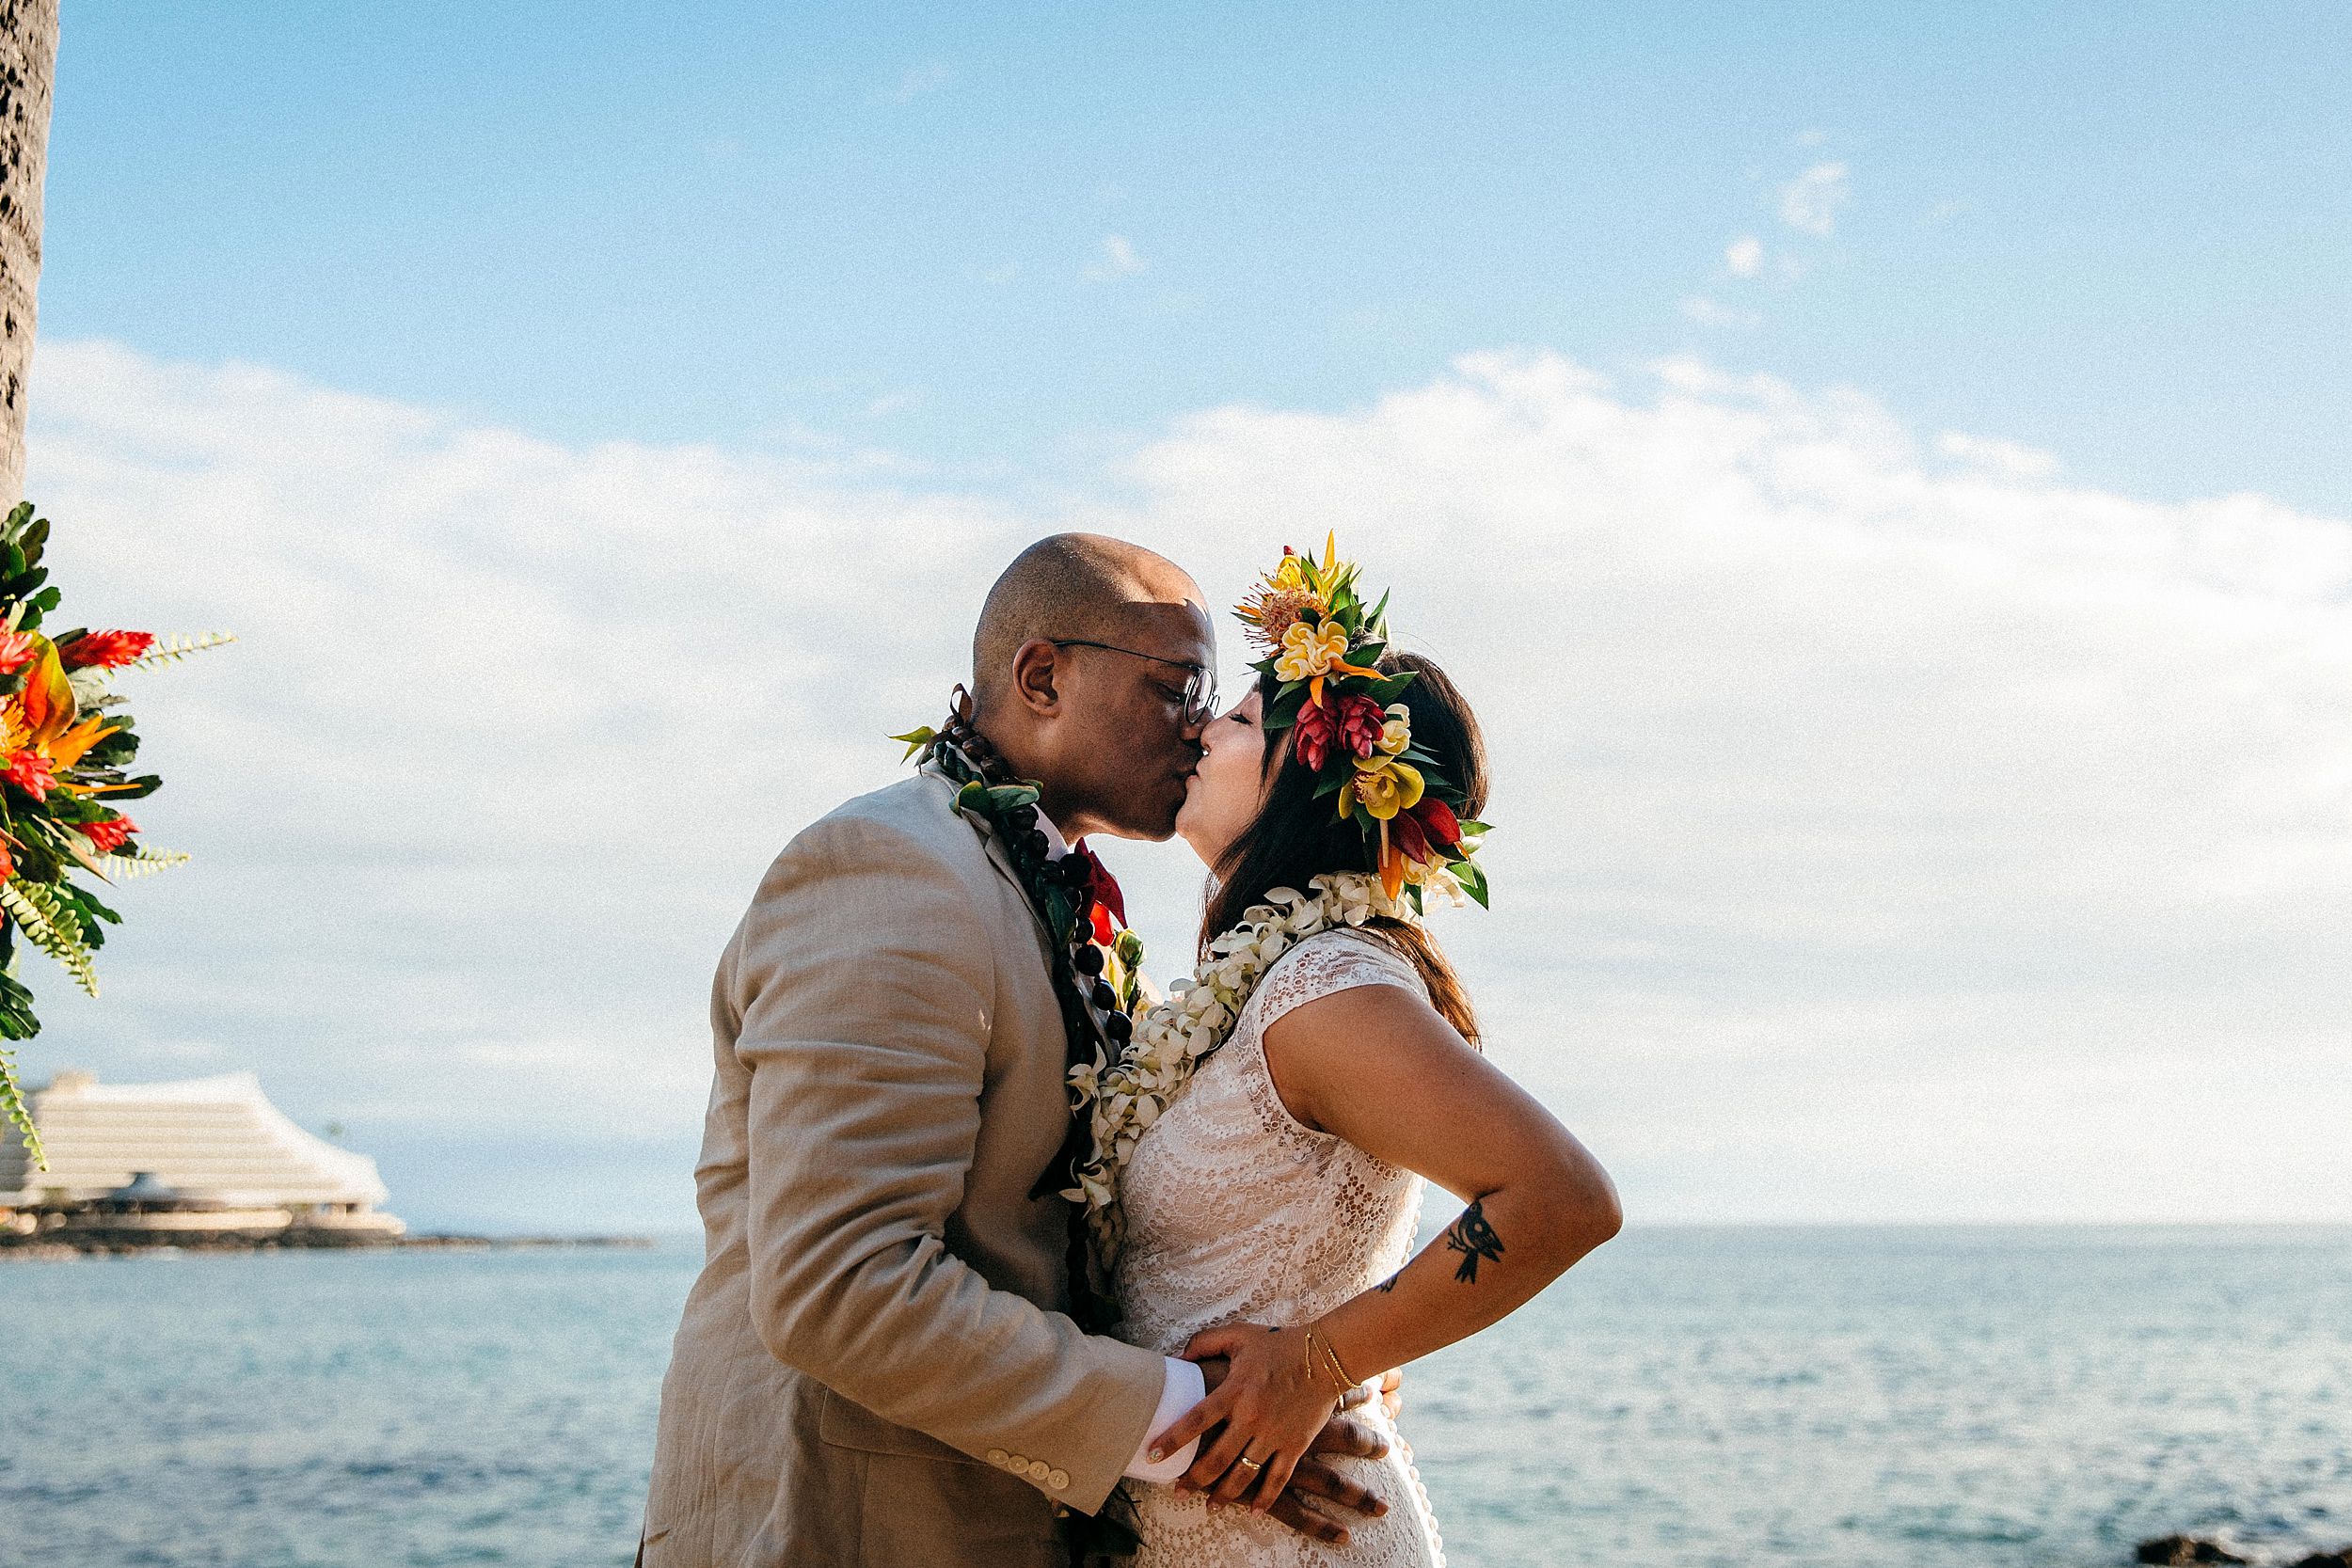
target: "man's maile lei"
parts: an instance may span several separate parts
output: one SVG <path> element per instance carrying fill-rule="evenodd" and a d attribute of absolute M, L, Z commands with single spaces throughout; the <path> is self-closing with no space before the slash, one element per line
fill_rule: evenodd
<path fill-rule="evenodd" d="M 1319 874 L 1305 892 L 1279 887 L 1208 944 L 1206 963 L 1141 1017 L 1115 1063 L 1103 1055 L 1073 1066 L 1069 1079 L 1074 1110 L 1090 1117 L 1091 1150 L 1064 1196 L 1084 1205 L 1100 1268 L 1114 1265 L 1123 1242 L 1119 1180 L 1140 1137 L 1182 1093 L 1198 1063 L 1223 1044 L 1260 980 L 1282 954 L 1322 931 L 1383 920 L 1418 925 L 1431 893 L 1461 906 L 1466 896 L 1486 905 L 1487 879 L 1472 859 L 1488 826 L 1458 817 L 1462 797 L 1433 757 L 1413 746 L 1408 709 L 1398 700 L 1414 673 L 1382 674 L 1375 666 L 1387 648 L 1386 596 L 1368 610 L 1355 589 L 1359 568 L 1337 558 L 1334 539 L 1327 539 L 1321 563 L 1289 550 L 1236 610 L 1265 655 L 1253 668 L 1279 682 L 1263 724 L 1268 731 L 1289 730 L 1292 757 L 1318 777 L 1317 799 L 1331 798 L 1338 819 L 1362 831 L 1367 868 Z"/>

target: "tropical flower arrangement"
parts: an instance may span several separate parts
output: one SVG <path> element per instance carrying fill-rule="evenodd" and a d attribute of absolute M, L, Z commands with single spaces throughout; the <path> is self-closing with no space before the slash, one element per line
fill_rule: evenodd
<path fill-rule="evenodd" d="M 97 995 L 93 955 L 103 943 L 103 925 L 119 923 L 119 915 L 73 877 L 84 872 L 102 883 L 143 876 L 186 860 L 185 854 L 152 851 L 138 841 L 139 826 L 120 807 L 152 793 L 162 783 L 155 774 L 131 774 L 140 739 L 110 682 L 118 672 L 158 666 L 234 640 L 222 633 L 159 641 L 151 632 L 77 628 L 51 635 L 40 628 L 61 597 L 40 562 L 52 526 L 23 502 L 0 525 L 0 1040 L 27 1040 L 40 1031 L 31 992 L 17 976 L 18 936 L 56 960 L 89 995 Z M 8 1047 L 0 1046 L 0 1114 L 13 1123 L 38 1164 L 42 1156 Z"/>
<path fill-rule="evenodd" d="M 1073 1109 L 1089 1118 L 1090 1150 L 1063 1196 L 1084 1206 L 1097 1261 L 1107 1272 L 1124 1242 L 1120 1179 L 1140 1138 L 1185 1088 L 1198 1064 L 1225 1042 L 1260 981 L 1282 955 L 1319 932 L 1382 920 L 1417 924 L 1433 894 L 1459 907 L 1470 897 L 1486 906 L 1488 883 L 1473 858 L 1488 827 L 1457 817 L 1461 795 L 1439 772 L 1437 759 L 1412 746 L 1409 712 L 1398 699 L 1414 674 L 1383 675 L 1374 667 L 1386 649 L 1385 595 L 1368 610 L 1356 591 L 1357 567 L 1338 561 L 1332 536 L 1319 564 L 1289 550 L 1235 611 L 1268 656 L 1254 667 L 1282 682 L 1263 724 L 1270 730 L 1290 729 L 1292 752 L 1302 766 L 1323 776 L 1317 796 L 1335 796 L 1337 817 L 1364 831 L 1367 870 L 1319 874 L 1305 892 L 1279 887 L 1207 946 L 1207 962 L 1142 1015 L 1115 1063 L 1101 1054 L 1070 1069 Z"/>
<path fill-rule="evenodd" d="M 1437 760 L 1414 746 L 1408 709 L 1397 699 L 1416 677 L 1410 671 L 1386 676 L 1375 668 L 1390 641 L 1385 620 L 1388 594 L 1368 608 L 1357 589 L 1358 565 L 1338 559 L 1335 536 L 1327 536 L 1321 562 L 1286 547 L 1277 569 L 1264 575 L 1235 611 L 1264 656 L 1252 667 L 1281 683 L 1262 722 L 1268 731 L 1289 729 L 1293 752 L 1299 764 L 1321 776 L 1317 795 L 1334 797 L 1337 816 L 1362 829 L 1368 860 L 1391 900 L 1403 896 L 1419 910 L 1424 889 L 1462 893 L 1485 906 L 1489 896 L 1485 873 L 1470 858 L 1486 825 L 1459 819 L 1460 792 L 1438 771 Z"/>

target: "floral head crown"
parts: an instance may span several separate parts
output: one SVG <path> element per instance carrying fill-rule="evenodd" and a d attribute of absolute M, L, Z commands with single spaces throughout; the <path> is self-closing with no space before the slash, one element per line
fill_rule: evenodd
<path fill-rule="evenodd" d="M 1335 797 L 1336 816 L 1362 831 L 1369 863 L 1391 899 L 1406 895 L 1419 911 L 1425 888 L 1487 902 L 1487 879 L 1471 859 L 1488 826 L 1457 816 L 1465 798 L 1432 756 L 1414 746 L 1408 708 L 1397 699 L 1417 675 L 1411 671 L 1385 675 L 1375 667 L 1387 648 L 1386 594 L 1368 608 L 1356 586 L 1359 568 L 1337 558 L 1335 536 L 1328 536 L 1321 562 L 1285 547 L 1279 565 L 1261 578 L 1235 611 L 1265 656 L 1252 667 L 1280 682 L 1262 722 L 1268 731 L 1291 730 L 1291 754 L 1318 778 L 1317 798 Z"/>

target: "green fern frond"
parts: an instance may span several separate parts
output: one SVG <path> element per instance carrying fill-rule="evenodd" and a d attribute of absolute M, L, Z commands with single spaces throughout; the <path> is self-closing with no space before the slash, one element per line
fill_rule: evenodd
<path fill-rule="evenodd" d="M 192 857 L 185 851 L 159 851 L 141 848 L 134 853 L 117 853 L 97 857 L 102 873 L 111 880 L 127 880 L 151 875 L 185 863 Z"/>
<path fill-rule="evenodd" d="M 0 885 L 0 908 L 14 919 L 28 941 L 64 967 L 88 995 L 94 998 L 99 994 L 93 961 L 76 916 L 40 884 L 14 877 Z"/>
<path fill-rule="evenodd" d="M 144 656 L 123 666 L 123 670 L 137 670 L 179 662 L 191 655 L 237 641 L 234 633 L 209 632 L 197 635 L 176 635 L 161 640 Z"/>
<path fill-rule="evenodd" d="M 13 1052 L 0 1046 L 0 1115 L 15 1127 L 35 1167 L 44 1171 L 48 1169 L 42 1146 L 25 1102 L 16 1072 Z"/>

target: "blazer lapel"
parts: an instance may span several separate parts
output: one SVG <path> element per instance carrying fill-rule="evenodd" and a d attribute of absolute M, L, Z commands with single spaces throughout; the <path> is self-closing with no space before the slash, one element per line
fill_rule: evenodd
<path fill-rule="evenodd" d="M 1041 942 L 1050 946 L 1052 935 L 1046 926 L 1041 911 L 1038 911 L 996 832 L 966 816 L 953 805 L 956 784 L 934 766 L 926 764 L 919 770 L 938 780 L 947 795 L 946 805 L 949 812 L 980 841 L 987 859 L 1012 890 L 1021 906 L 1028 911 Z"/>

